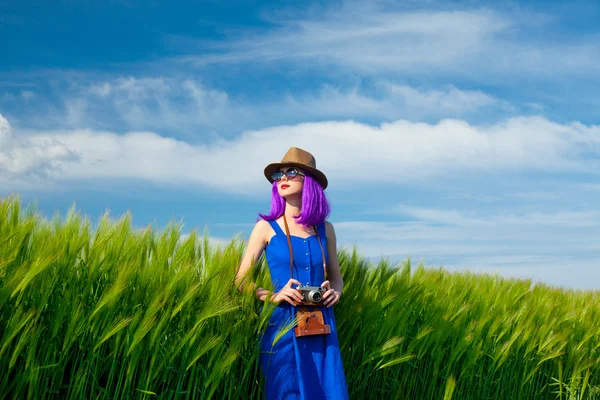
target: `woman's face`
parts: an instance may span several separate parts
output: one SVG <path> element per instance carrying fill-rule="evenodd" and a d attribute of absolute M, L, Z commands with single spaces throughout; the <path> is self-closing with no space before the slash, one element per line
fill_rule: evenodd
<path fill-rule="evenodd" d="M 293 167 L 283 167 L 278 170 L 284 173 L 283 177 L 277 184 L 278 192 L 280 196 L 285 198 L 296 195 L 300 195 L 301 196 L 303 188 L 304 182 L 304 172 L 300 169 Z M 285 172 L 292 169 L 296 169 L 299 173 L 294 178 L 288 178 L 285 174 Z"/>

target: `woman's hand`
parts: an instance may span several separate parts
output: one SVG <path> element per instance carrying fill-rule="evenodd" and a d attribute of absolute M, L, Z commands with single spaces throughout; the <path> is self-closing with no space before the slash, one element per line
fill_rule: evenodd
<path fill-rule="evenodd" d="M 294 306 L 302 302 L 303 298 L 299 290 L 292 288 L 292 284 L 300 285 L 302 283 L 294 279 L 290 279 L 286 284 L 279 292 L 275 293 L 271 299 L 272 302 L 278 304 L 282 301 L 286 301 L 290 304 Z"/>
<path fill-rule="evenodd" d="M 338 303 L 340 298 L 340 292 L 337 291 L 331 288 L 330 282 L 327 280 L 320 285 L 327 288 L 326 292 L 323 295 L 323 303 L 326 307 L 330 307 Z"/>

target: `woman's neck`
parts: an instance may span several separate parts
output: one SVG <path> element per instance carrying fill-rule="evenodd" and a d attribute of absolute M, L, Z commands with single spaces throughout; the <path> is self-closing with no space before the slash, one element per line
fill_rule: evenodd
<path fill-rule="evenodd" d="M 285 216 L 288 220 L 293 219 L 294 216 L 298 216 L 300 214 L 301 210 L 301 199 L 298 199 L 294 198 L 292 199 L 286 199 Z"/>

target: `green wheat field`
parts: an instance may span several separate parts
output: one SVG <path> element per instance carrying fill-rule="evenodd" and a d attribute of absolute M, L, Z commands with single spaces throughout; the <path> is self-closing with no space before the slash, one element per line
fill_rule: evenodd
<path fill-rule="evenodd" d="M 72 209 L 67 215 L 46 220 L 32 206 L 22 207 L 18 197 L 8 197 L 0 201 L 0 397 L 8 399 L 261 399 L 261 383 L 258 365 L 258 338 L 273 308 L 265 307 L 249 293 L 239 293 L 232 285 L 245 243 L 237 237 L 227 245 L 212 246 L 207 232 L 181 237 L 182 223 L 172 223 L 162 231 L 133 228 L 130 214 L 113 220 L 108 214 L 94 222 Z M 383 261 L 373 266 L 355 251 L 339 250 L 340 263 L 345 285 L 340 304 L 334 307 L 350 396 L 359 399 L 600 399 L 600 292 L 565 290 L 519 280 L 466 272 L 457 273 L 411 265 L 409 260 L 396 266 Z M 261 259 L 252 271 L 254 281 L 269 288 L 268 266 Z"/>

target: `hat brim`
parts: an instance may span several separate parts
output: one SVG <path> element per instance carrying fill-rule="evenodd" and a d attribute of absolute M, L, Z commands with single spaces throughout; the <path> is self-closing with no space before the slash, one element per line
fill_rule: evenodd
<path fill-rule="evenodd" d="M 278 170 L 282 167 L 296 167 L 308 173 L 312 177 L 325 189 L 328 185 L 328 181 L 325 175 L 319 170 L 300 163 L 290 162 L 280 162 L 278 163 L 272 163 L 266 166 L 264 170 L 264 174 L 267 179 L 270 183 L 273 183 L 272 174 Z"/>

